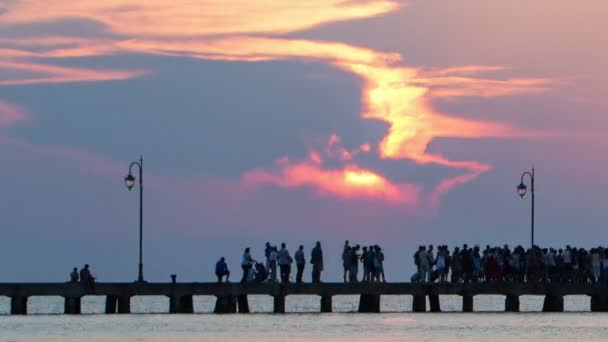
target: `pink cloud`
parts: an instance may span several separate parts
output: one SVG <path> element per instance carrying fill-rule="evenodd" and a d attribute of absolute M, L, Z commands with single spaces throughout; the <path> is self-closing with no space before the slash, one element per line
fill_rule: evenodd
<path fill-rule="evenodd" d="M 16 123 L 25 121 L 29 120 L 29 113 L 23 108 L 14 104 L 4 101 L 0 100 L 0 127 L 5 126 L 10 126 Z"/>

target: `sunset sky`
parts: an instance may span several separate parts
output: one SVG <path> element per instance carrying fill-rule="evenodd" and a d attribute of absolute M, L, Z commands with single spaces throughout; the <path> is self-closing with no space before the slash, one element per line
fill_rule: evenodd
<path fill-rule="evenodd" d="M 100 280 L 135 280 L 137 268 L 138 189 L 129 192 L 122 183 L 131 162 L 144 155 L 145 278 L 165 282 L 175 272 L 180 280 L 210 280 L 216 259 L 225 256 L 236 275 L 243 248 L 252 246 L 254 258 L 263 259 L 263 243 L 285 241 L 293 252 L 303 242 L 308 253 L 315 240 L 322 240 L 326 257 L 326 280 L 339 279 L 341 245 L 346 238 L 357 244 L 381 244 L 386 250 L 387 279 L 406 281 L 413 271 L 412 256 L 418 244 L 530 244 L 530 199 L 516 196 L 521 173 L 535 166 L 537 192 L 536 243 L 558 247 L 569 244 L 587 247 L 608 243 L 608 202 L 604 199 L 608 188 L 608 89 L 607 2 L 600 0 L 577 2 L 561 0 L 462 1 L 416 0 L 197 0 L 82 0 L 0 0 L 0 247 L 0 281 L 58 281 L 66 278 L 71 268 L 88 262 Z"/>

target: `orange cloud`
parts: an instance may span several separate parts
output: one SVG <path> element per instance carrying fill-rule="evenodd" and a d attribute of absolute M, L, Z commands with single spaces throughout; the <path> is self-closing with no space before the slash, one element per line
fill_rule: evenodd
<path fill-rule="evenodd" d="M 431 103 L 434 99 L 468 96 L 491 97 L 533 93 L 546 90 L 552 85 L 552 80 L 525 78 L 501 78 L 480 77 L 479 73 L 500 72 L 504 67 L 474 65 L 432 70 L 402 66 L 400 55 L 337 42 L 294 39 L 280 35 L 328 23 L 374 17 L 398 9 L 397 1 L 383 0 L 322 0 L 298 1 L 202 0 L 198 1 L 180 0 L 169 2 L 151 0 L 55 1 L 30 0 L 12 2 L 3 6 L 8 9 L 1 17 L 0 28 L 16 24 L 57 21 L 66 18 L 83 18 L 103 23 L 109 31 L 122 36 L 118 38 L 103 38 L 41 37 L 23 41 L 0 40 L 0 51 L 18 61 L 0 61 L 0 67 L 43 73 L 46 77 L 15 80 L 0 80 L 0 85 L 125 79 L 138 76 L 142 72 L 100 71 L 42 65 L 23 59 L 79 57 L 114 54 L 125 52 L 229 61 L 262 61 L 286 59 L 298 59 L 329 64 L 360 77 L 364 84 L 362 95 L 364 110 L 361 114 L 362 119 L 383 121 L 388 127 L 387 133 L 377 145 L 379 157 L 386 159 L 409 160 L 422 165 L 431 164 L 463 170 L 462 175 L 440 181 L 430 195 L 433 203 L 457 185 L 469 182 L 490 169 L 489 165 L 475 161 L 455 161 L 427 151 L 429 144 L 437 138 L 473 138 L 518 136 L 522 134 L 509 125 L 454 117 L 438 112 Z M 285 157 L 270 170 L 256 169 L 243 175 L 249 183 L 273 184 L 288 188 L 309 187 L 320 193 L 346 198 L 372 198 L 394 203 L 418 204 L 422 195 L 419 185 L 397 184 L 378 172 L 358 166 L 355 161 L 357 154 L 373 150 L 367 141 L 352 151 L 339 146 L 339 137 L 331 136 L 324 154 L 312 150 L 308 159 L 292 162 Z M 324 159 L 335 159 L 342 167 L 324 168 Z"/>
<path fill-rule="evenodd" d="M 56 21 L 67 18 L 78 18 L 92 20 L 105 24 L 110 31 L 126 35 L 169 36 L 187 36 L 239 34 L 280 34 L 308 29 L 322 24 L 366 18 L 392 12 L 398 8 L 398 2 L 390 0 L 366 0 L 362 1 L 340 0 L 274 1 L 229 0 L 175 0 L 170 2 L 154 0 L 106 0 L 102 1 L 36 0 L 5 3 L 0 28 L 9 25 Z"/>
<path fill-rule="evenodd" d="M 147 73 L 143 71 L 124 71 L 100 70 L 70 67 L 65 67 L 22 61 L 6 61 L 0 60 L 0 69 L 17 70 L 29 73 L 42 74 L 42 76 L 34 76 L 9 79 L 0 79 L 0 86 L 11 86 L 20 85 L 41 84 L 84 82 L 121 80 L 138 77 Z"/>
<path fill-rule="evenodd" d="M 281 159 L 277 164 L 276 170 L 255 169 L 247 172 L 243 177 L 244 182 L 251 185 L 262 184 L 272 184 L 287 188 L 298 188 L 307 187 L 322 195 L 331 195 L 347 199 L 365 199 L 380 200 L 395 204 L 405 204 L 411 206 L 417 205 L 419 199 L 420 187 L 416 185 L 406 184 L 393 184 L 383 176 L 373 171 L 359 167 L 355 164 L 348 164 L 344 168 L 334 169 L 326 169 L 313 160 L 308 160 L 292 162 L 287 159 Z"/>

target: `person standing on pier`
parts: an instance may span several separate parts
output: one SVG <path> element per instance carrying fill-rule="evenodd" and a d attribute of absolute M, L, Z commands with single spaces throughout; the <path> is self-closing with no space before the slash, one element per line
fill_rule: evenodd
<path fill-rule="evenodd" d="M 304 246 L 300 245 L 294 256 L 296 262 L 297 272 L 296 279 L 296 283 L 302 283 L 302 278 L 305 266 Z"/>
<path fill-rule="evenodd" d="M 278 253 L 278 261 L 280 269 L 281 281 L 283 283 L 288 283 L 291 271 L 291 264 L 293 261 L 286 247 L 286 243 L 282 243 L 281 248 Z"/>
<path fill-rule="evenodd" d="M 321 242 L 317 241 L 315 246 L 311 252 L 311 263 L 313 267 L 312 272 L 312 283 L 320 283 L 321 273 L 324 268 L 323 255 L 321 247 Z"/>
<path fill-rule="evenodd" d="M 244 252 L 243 257 L 241 262 L 241 266 L 243 271 L 243 275 L 241 281 L 241 283 L 246 283 L 248 278 L 249 272 L 251 269 L 254 261 L 251 256 L 250 249 L 251 248 L 247 247 Z"/>
<path fill-rule="evenodd" d="M 270 282 L 276 282 L 277 280 L 277 270 L 278 252 L 276 246 L 272 246 L 270 251 L 268 259 L 269 267 L 268 267 L 270 274 Z"/>
<path fill-rule="evenodd" d="M 349 278 L 350 278 L 349 274 L 350 270 L 350 249 L 349 242 L 350 241 L 346 240 L 344 245 L 342 254 L 343 270 L 343 277 L 344 283 L 347 283 Z"/>
<path fill-rule="evenodd" d="M 349 278 L 350 282 L 358 282 L 358 267 L 360 255 L 359 254 L 360 247 L 361 246 L 357 245 L 350 249 L 350 265 Z"/>

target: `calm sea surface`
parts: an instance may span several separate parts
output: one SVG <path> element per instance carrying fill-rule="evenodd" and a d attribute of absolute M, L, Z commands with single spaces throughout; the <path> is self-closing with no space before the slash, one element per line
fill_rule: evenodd
<path fill-rule="evenodd" d="M 84 297 L 83 302 L 83 315 L 77 316 L 60 315 L 64 306 L 61 298 L 32 297 L 27 307 L 32 315 L 23 317 L 10 316 L 8 299 L 0 298 L 0 341 L 85 341 L 89 342 L 128 341 L 361 341 L 546 341 L 608 341 L 608 314 L 589 313 L 589 299 L 581 296 L 565 297 L 566 313 L 544 314 L 536 312 L 542 308 L 542 297 L 526 296 L 521 297 L 521 309 L 529 312 L 516 314 L 497 313 L 504 309 L 504 296 L 476 296 L 474 305 L 475 310 L 484 312 L 471 314 L 455 313 L 436 313 L 416 314 L 408 312 L 411 308 L 411 296 L 382 296 L 382 314 L 357 314 L 358 296 L 334 296 L 334 314 L 318 314 L 320 307 L 318 296 L 287 296 L 286 310 L 293 313 L 282 315 L 271 314 L 272 298 L 263 296 L 250 296 L 250 307 L 254 313 L 246 315 L 210 315 L 215 301 L 209 297 L 195 297 L 195 315 L 165 315 L 168 310 L 168 299 L 161 297 L 136 297 L 132 299 L 132 315 L 102 315 L 105 303 L 103 297 Z M 458 311 L 462 308 L 460 297 L 442 296 L 442 311 Z"/>

